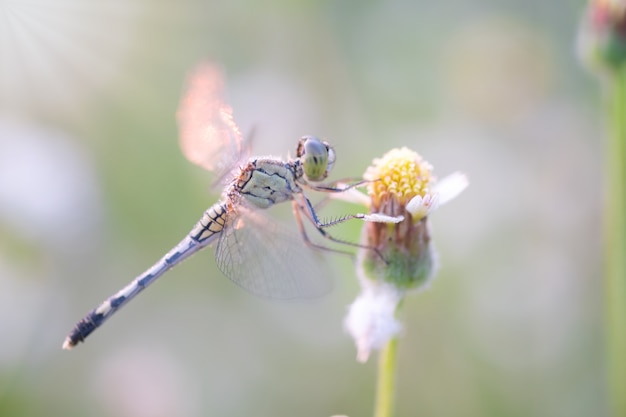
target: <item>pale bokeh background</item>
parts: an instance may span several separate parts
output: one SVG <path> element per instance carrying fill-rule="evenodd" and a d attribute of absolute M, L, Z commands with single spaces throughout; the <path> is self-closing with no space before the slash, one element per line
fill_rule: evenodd
<path fill-rule="evenodd" d="M 400 345 L 397 409 L 398 416 L 606 416 L 602 331 L 602 113 L 594 81 L 579 67 L 573 48 L 582 2 L 505 1 L 392 2 L 182 1 L 178 2 L 50 0 L 28 1 L 0 0 L 0 415 L 13 416 L 289 416 L 372 415 L 376 363 L 357 364 L 353 343 L 342 329 L 343 317 L 358 288 L 351 263 L 346 258 L 330 258 L 337 276 L 334 291 L 323 299 L 299 303 L 273 303 L 242 292 L 216 270 L 211 248 L 175 269 L 71 353 L 59 349 L 67 332 L 83 314 L 131 280 L 173 246 L 218 196 L 208 190 L 214 178 L 186 161 L 177 147 L 175 114 L 185 74 L 203 58 L 220 62 L 227 72 L 229 97 L 243 132 L 254 130 L 257 152 L 287 155 L 301 134 L 316 134 L 332 141 L 339 156 L 333 178 L 360 175 L 373 158 L 396 146 L 411 146 L 432 163 L 439 177 L 460 169 L 470 175 L 471 188 L 431 218 L 442 269 L 429 291 L 411 297 L 404 305 L 405 332 Z M 358 223 L 342 230 L 343 237 L 358 239 Z M 337 203 L 334 214 L 358 209 Z"/>

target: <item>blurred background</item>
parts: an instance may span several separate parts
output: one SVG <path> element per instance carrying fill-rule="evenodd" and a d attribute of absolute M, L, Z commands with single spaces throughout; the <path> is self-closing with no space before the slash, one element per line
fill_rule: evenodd
<path fill-rule="evenodd" d="M 360 365 L 352 340 L 343 331 L 342 319 L 359 290 L 352 263 L 345 257 L 328 258 L 335 273 L 333 293 L 315 301 L 280 303 L 257 298 L 236 287 L 217 270 L 211 248 L 176 268 L 73 351 L 61 351 L 62 340 L 78 319 L 157 260 L 184 236 L 219 194 L 210 189 L 215 177 L 185 160 L 178 146 L 175 115 L 186 74 L 202 59 L 221 63 L 227 75 L 228 100 L 245 135 L 254 129 L 255 152 L 286 156 L 302 134 L 315 134 L 333 142 L 338 156 L 333 178 L 361 175 L 372 160 L 393 147 L 408 146 L 432 163 L 439 178 L 460 169 L 471 178 L 468 190 L 432 217 L 432 229 L 442 268 L 429 289 L 406 300 L 402 317 L 404 328 L 399 354 L 397 416 L 598 416 L 607 415 L 602 322 L 602 215 L 603 117 L 596 82 L 579 67 L 574 44 L 584 2 L 453 0 L 445 2 L 217 1 L 151 2 L 147 1 L 3 0 L 0 4 L 0 415 L 130 416 L 141 417 L 221 415 L 236 416 L 365 416 L 373 414 L 376 357 Z M 354 222 L 339 232 L 343 238 L 358 240 L 360 223 Z M 331 215 L 359 211 L 358 207 L 337 203 L 328 208 Z"/>

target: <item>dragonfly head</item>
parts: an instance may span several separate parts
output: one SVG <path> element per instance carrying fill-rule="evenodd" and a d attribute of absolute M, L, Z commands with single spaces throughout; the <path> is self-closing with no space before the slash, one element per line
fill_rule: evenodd
<path fill-rule="evenodd" d="M 312 136 L 303 136 L 299 141 L 296 154 L 303 168 L 305 178 L 307 181 L 316 182 L 322 181 L 326 178 L 333 167 L 335 162 L 335 153 L 333 147 L 326 142 Z"/>

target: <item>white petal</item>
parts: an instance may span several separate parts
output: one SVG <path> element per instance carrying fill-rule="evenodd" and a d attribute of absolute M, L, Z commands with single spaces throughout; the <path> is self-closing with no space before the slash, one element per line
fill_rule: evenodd
<path fill-rule="evenodd" d="M 439 205 L 440 198 L 438 194 L 427 194 L 422 197 L 418 195 L 413 198 L 408 202 L 406 206 L 406 210 L 412 215 L 414 219 L 418 220 L 428 215 L 438 207 Z"/>
<path fill-rule="evenodd" d="M 458 196 L 469 184 L 469 181 L 466 175 L 460 172 L 456 172 L 438 181 L 434 187 L 434 192 L 439 195 L 439 203 L 440 205 L 444 204 Z"/>
<path fill-rule="evenodd" d="M 422 196 L 417 195 L 408 202 L 406 206 L 406 210 L 413 215 L 417 214 L 416 213 L 424 208 L 423 204 L 423 200 Z"/>
<path fill-rule="evenodd" d="M 404 220 L 404 216 L 390 216 L 380 213 L 373 213 L 369 214 L 361 214 L 358 216 L 362 216 L 362 219 L 367 221 L 383 223 L 398 223 Z"/>

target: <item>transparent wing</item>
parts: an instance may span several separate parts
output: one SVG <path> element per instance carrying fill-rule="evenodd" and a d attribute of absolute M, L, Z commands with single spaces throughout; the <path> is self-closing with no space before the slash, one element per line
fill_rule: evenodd
<path fill-rule="evenodd" d="M 220 177 L 225 175 L 238 164 L 240 160 L 247 157 L 247 150 L 240 131 L 233 118 L 231 107 L 223 100 L 224 88 L 223 75 L 219 68 L 213 64 L 203 63 L 191 72 L 187 80 L 187 84 L 177 112 L 177 117 L 179 128 L 179 142 L 184 155 L 192 162 L 214 172 Z"/>
<path fill-rule="evenodd" d="M 323 267 L 322 254 L 306 246 L 301 236 L 265 214 L 242 207 L 237 207 L 237 214 L 230 215 L 222 232 L 216 250 L 216 259 L 218 266 L 223 273 L 237 284 L 255 294 L 270 298 L 285 299 L 313 297 L 323 295 L 331 289 L 332 281 Z"/>

